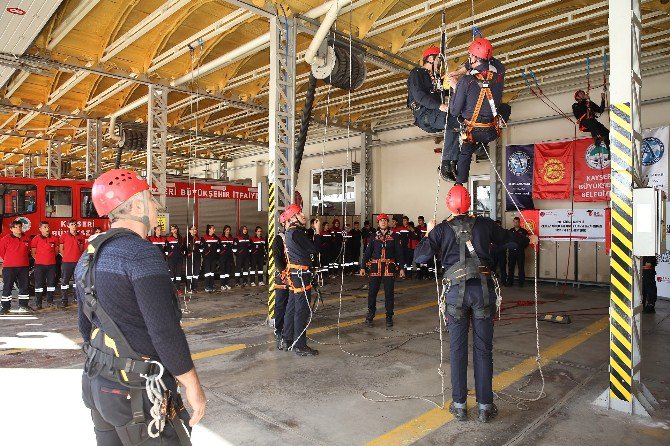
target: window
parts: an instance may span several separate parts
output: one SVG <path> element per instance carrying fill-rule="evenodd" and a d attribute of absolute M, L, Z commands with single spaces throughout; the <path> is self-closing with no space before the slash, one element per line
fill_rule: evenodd
<path fill-rule="evenodd" d="M 64 187 L 48 186 L 46 189 L 46 206 L 45 213 L 47 218 L 72 218 L 72 192 L 70 187 Z"/>
<path fill-rule="evenodd" d="M 92 188 L 82 188 L 80 192 L 81 218 L 85 218 L 89 219 L 100 218 L 92 202 Z"/>
<path fill-rule="evenodd" d="M 335 169 L 313 170 L 312 174 L 311 205 L 311 215 L 327 215 L 338 216 L 346 214 L 353 215 L 355 211 L 355 199 L 356 195 L 355 184 L 355 178 L 350 169 L 342 168 L 333 168 Z"/>
<path fill-rule="evenodd" d="M 2 204 L 1 214 L 8 217 L 28 214 L 36 212 L 37 194 L 37 189 L 35 185 L 13 184 L 0 184 L 0 195 L 3 201 Z"/>
<path fill-rule="evenodd" d="M 476 176 L 471 176 L 469 182 L 469 189 L 472 195 L 471 198 L 472 202 L 471 207 L 473 213 L 480 216 L 489 216 L 491 209 L 490 179 L 489 175 L 480 175 Z"/>

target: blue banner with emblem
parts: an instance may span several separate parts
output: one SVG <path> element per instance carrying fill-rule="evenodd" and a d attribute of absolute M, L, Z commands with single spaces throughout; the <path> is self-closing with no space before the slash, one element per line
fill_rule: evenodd
<path fill-rule="evenodd" d="M 506 186 L 509 194 L 505 193 L 506 197 L 506 211 L 515 211 L 517 207 L 521 210 L 528 209 L 534 209 L 534 204 L 532 196 L 533 186 L 533 178 L 534 146 L 533 144 L 526 145 L 508 145 L 506 148 Z"/>

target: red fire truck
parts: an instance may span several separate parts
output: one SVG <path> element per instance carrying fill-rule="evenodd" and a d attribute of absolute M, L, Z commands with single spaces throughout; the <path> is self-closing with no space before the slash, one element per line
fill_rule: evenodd
<path fill-rule="evenodd" d="M 9 224 L 18 219 L 23 223 L 24 232 L 30 236 L 38 234 L 40 222 L 45 221 L 49 222 L 53 234 L 58 236 L 67 231 L 67 221 L 73 218 L 77 220 L 80 232 L 85 235 L 90 235 L 95 227 L 99 227 L 105 231 L 108 227 L 108 220 L 97 215 L 91 200 L 92 182 L 71 180 L 0 177 L 0 198 L 2 202 L 0 217 L 3 236 L 9 233 Z"/>
<path fill-rule="evenodd" d="M 53 234 L 58 236 L 67 231 L 67 221 L 72 218 L 78 221 L 80 233 L 89 236 L 95 227 L 100 227 L 104 232 L 109 226 L 107 218 L 99 218 L 91 201 L 92 182 L 63 179 L 48 179 L 0 177 L 0 198 L 2 202 L 0 217 L 2 231 L 0 237 L 9 233 L 9 224 L 18 219 L 23 223 L 24 232 L 29 236 L 38 235 L 40 222 L 45 221 L 49 222 Z M 257 193 L 254 187 L 231 184 L 224 184 L 217 181 L 200 180 L 196 184 L 176 179 L 168 181 L 167 198 L 167 209 L 170 223 L 178 224 L 184 234 L 187 226 L 195 221 L 201 228 L 202 235 L 206 224 L 215 224 L 219 233 L 225 224 L 232 225 L 234 234 L 241 225 L 250 226 L 250 233 L 257 224 L 265 228 L 267 224 L 267 214 L 257 211 Z"/>

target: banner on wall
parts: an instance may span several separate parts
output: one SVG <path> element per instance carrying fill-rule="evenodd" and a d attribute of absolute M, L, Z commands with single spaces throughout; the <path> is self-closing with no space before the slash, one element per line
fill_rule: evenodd
<path fill-rule="evenodd" d="M 591 138 L 577 140 L 574 147 L 575 167 L 574 192 L 574 202 L 585 202 L 608 201 L 610 196 L 611 183 L 610 180 L 610 154 L 605 144 L 596 145 Z"/>
<path fill-rule="evenodd" d="M 506 184 L 509 194 L 505 194 L 506 198 L 506 211 L 516 211 L 515 202 L 520 210 L 527 209 L 534 209 L 534 205 L 532 195 L 533 173 L 534 145 L 508 145 L 506 148 Z"/>
<path fill-rule="evenodd" d="M 668 147 L 670 144 L 670 126 L 661 127 L 643 130 L 643 139 L 641 148 L 642 158 L 642 177 L 648 180 L 648 186 L 662 188 L 668 195 L 668 171 L 670 165 L 668 151 Z"/>
<path fill-rule="evenodd" d="M 543 240 L 560 241 L 565 240 L 601 242 L 607 240 L 607 209 L 601 209 L 590 210 L 582 209 L 557 209 L 555 210 L 543 210 L 539 211 L 540 238 Z"/>
<path fill-rule="evenodd" d="M 535 151 L 533 185 L 533 198 L 544 199 L 569 199 L 572 186 L 573 158 L 574 141 L 535 144 Z"/>
<path fill-rule="evenodd" d="M 668 251 L 657 257 L 656 276 L 657 294 L 659 298 L 663 298 L 670 299 L 670 251 Z"/>
<path fill-rule="evenodd" d="M 531 233 L 540 236 L 540 229 L 539 218 L 540 210 L 523 210 L 521 213 L 523 217 L 521 222 L 523 227 Z"/>

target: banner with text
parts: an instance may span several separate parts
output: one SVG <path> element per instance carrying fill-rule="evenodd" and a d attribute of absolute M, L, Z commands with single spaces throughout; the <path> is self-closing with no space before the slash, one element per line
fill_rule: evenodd
<path fill-rule="evenodd" d="M 555 210 L 543 210 L 539 211 L 540 239 L 545 240 L 560 241 L 564 240 L 585 241 L 606 241 L 607 235 L 607 213 L 606 209 L 598 209 L 594 210 L 578 209 L 573 210 L 567 209 L 557 209 Z"/>
<path fill-rule="evenodd" d="M 668 172 L 670 164 L 668 152 L 668 146 L 670 142 L 670 126 L 661 127 L 643 130 L 643 140 L 641 148 L 642 156 L 642 174 L 644 179 L 648 179 L 648 186 L 660 188 L 668 195 Z"/>
<path fill-rule="evenodd" d="M 166 197 L 183 197 L 216 199 L 247 200 L 257 200 L 257 188 L 255 187 L 225 184 L 225 185 L 213 183 L 197 183 L 173 182 L 167 182 Z M 156 194 L 155 187 L 152 192 Z"/>
<path fill-rule="evenodd" d="M 596 145 L 591 138 L 577 140 L 575 144 L 575 164 L 574 197 L 574 202 L 584 202 L 609 201 L 611 187 L 610 178 L 610 154 L 605 144 Z"/>
<path fill-rule="evenodd" d="M 533 198 L 544 199 L 569 199 L 572 186 L 573 160 L 574 141 L 567 141 L 565 142 L 547 143 L 535 144 L 534 174 L 533 183 Z"/>
<path fill-rule="evenodd" d="M 516 211 L 515 202 L 520 210 L 529 209 L 534 209 L 534 205 L 532 197 L 533 171 L 533 159 L 534 145 L 508 145 L 506 148 L 506 184 L 509 194 L 505 193 L 506 199 L 506 211 Z"/>

